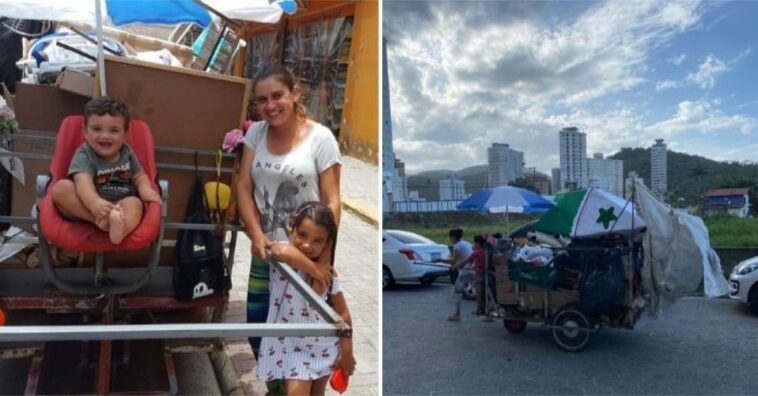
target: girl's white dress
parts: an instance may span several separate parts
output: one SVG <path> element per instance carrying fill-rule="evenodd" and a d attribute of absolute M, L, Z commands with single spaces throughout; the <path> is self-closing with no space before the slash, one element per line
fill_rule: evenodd
<path fill-rule="evenodd" d="M 257 369 L 257 376 L 259 380 L 269 381 L 277 379 L 291 379 L 314 380 L 331 374 L 332 369 L 339 354 L 339 338 L 335 336 L 328 337 L 263 337 L 261 343 Z M 328 323 L 306 300 L 294 287 L 281 272 L 270 266 L 270 306 L 266 323 Z M 332 295 L 339 293 L 340 289 L 339 280 L 335 277 L 330 291 Z M 305 272 L 297 271 L 301 278 L 306 279 Z M 326 291 L 321 297 L 326 299 Z"/>

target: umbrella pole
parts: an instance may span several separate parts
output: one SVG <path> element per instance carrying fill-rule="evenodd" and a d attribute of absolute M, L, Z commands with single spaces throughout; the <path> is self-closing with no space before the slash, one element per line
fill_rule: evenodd
<path fill-rule="evenodd" d="M 103 22 L 101 0 L 95 0 L 96 20 L 97 48 L 97 65 L 99 81 L 99 88 L 100 94 L 104 96 L 107 95 L 105 81 L 104 60 L 103 37 Z"/>

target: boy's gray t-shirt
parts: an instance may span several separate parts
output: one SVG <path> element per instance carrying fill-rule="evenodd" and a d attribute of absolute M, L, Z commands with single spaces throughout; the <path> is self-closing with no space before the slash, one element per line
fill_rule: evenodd
<path fill-rule="evenodd" d="M 134 177 L 143 171 L 141 166 L 136 156 L 128 145 L 124 144 L 119 152 L 119 159 L 115 162 L 108 162 L 99 157 L 93 149 L 85 142 L 75 152 L 68 171 L 68 176 L 72 178 L 74 174 L 82 172 L 92 176 L 95 187 L 99 196 L 111 202 L 116 202 L 126 197 L 136 195 L 136 190 L 132 182 Z"/>

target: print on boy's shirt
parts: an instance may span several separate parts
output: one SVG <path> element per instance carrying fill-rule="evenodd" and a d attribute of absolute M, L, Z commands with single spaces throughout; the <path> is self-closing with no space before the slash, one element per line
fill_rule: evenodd
<path fill-rule="evenodd" d="M 94 184 L 97 190 L 108 195 L 114 194 L 124 196 L 133 195 L 132 176 L 131 167 L 128 162 L 116 167 L 111 168 L 104 170 L 98 170 L 97 175 L 94 179 Z"/>
<path fill-rule="evenodd" d="M 302 188 L 307 187 L 307 181 L 304 181 L 304 175 L 300 173 L 301 174 L 296 174 L 295 170 L 292 166 L 287 164 L 283 166 L 281 163 L 276 163 L 276 164 L 269 162 L 262 163 L 261 161 L 256 161 L 256 168 L 272 169 L 276 171 L 281 171 L 282 174 L 288 174 L 295 177 L 295 178 L 300 184 Z"/>

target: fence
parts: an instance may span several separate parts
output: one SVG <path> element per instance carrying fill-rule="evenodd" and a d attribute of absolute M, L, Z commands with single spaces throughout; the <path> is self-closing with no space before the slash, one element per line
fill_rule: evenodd
<path fill-rule="evenodd" d="M 397 201 L 393 202 L 393 213 L 411 213 L 434 212 L 447 212 L 456 211 L 456 206 L 462 202 L 461 200 L 448 200 L 444 201 Z"/>

